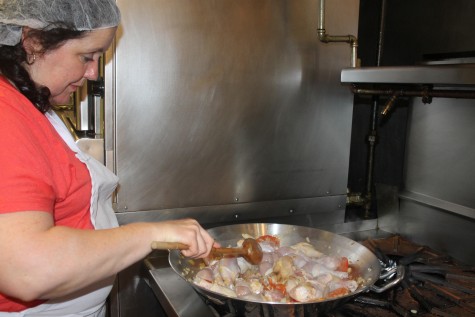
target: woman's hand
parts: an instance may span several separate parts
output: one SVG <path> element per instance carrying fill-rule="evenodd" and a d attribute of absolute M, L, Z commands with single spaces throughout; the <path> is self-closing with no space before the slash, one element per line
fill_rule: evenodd
<path fill-rule="evenodd" d="M 190 248 L 181 251 L 184 256 L 194 258 L 204 258 L 208 256 L 213 246 L 218 247 L 219 246 L 204 228 L 194 219 L 182 219 L 180 220 L 173 220 L 156 223 L 158 231 L 156 241 L 171 242 L 179 242 L 187 245 Z"/>

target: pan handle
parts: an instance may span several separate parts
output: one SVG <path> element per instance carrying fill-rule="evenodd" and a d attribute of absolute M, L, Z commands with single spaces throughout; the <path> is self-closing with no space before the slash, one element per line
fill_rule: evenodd
<path fill-rule="evenodd" d="M 396 277 L 392 280 L 386 284 L 381 286 L 377 286 L 373 284 L 369 289 L 374 292 L 379 293 L 381 293 L 396 285 L 405 278 L 405 268 L 403 265 L 399 265 L 397 266 L 391 270 L 382 274 L 381 273 L 380 279 L 384 279 L 386 278 L 395 272 L 396 273 Z"/>

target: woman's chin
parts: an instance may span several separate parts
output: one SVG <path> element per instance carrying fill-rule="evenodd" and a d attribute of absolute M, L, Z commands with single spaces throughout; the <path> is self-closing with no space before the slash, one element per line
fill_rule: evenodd
<path fill-rule="evenodd" d="M 50 98 L 50 102 L 53 106 L 66 105 L 70 105 L 72 102 L 72 95 L 65 96 L 59 95 L 61 96 L 57 96 Z"/>

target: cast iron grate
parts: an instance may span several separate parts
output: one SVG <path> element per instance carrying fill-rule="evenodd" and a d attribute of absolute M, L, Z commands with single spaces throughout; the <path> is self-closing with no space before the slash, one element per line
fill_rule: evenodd
<path fill-rule="evenodd" d="M 381 294 L 368 292 L 343 305 L 336 310 L 325 315 L 329 317 L 408 317 L 412 316 L 431 317 L 475 317 L 475 267 L 462 264 L 450 257 L 427 247 L 416 244 L 396 235 L 385 239 L 367 240 L 362 243 L 378 256 L 383 267 L 390 267 L 397 264 L 405 266 L 406 272 L 404 280 L 397 286 Z"/>

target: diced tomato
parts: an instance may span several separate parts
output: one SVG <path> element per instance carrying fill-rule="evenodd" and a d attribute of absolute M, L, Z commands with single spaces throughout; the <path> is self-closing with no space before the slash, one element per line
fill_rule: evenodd
<path fill-rule="evenodd" d="M 259 237 L 255 240 L 258 242 L 261 242 L 266 241 L 274 243 L 276 246 L 280 246 L 280 239 L 278 237 L 271 235 L 264 235 Z"/>
<path fill-rule="evenodd" d="M 342 257 L 338 267 L 337 270 L 343 272 L 347 272 L 349 267 L 349 263 L 348 258 L 344 257 Z"/>
<path fill-rule="evenodd" d="M 272 279 L 270 278 L 268 278 L 269 288 L 271 290 L 276 290 L 283 294 L 284 296 L 286 293 L 286 288 L 284 284 L 278 283 L 274 283 Z"/>
<path fill-rule="evenodd" d="M 337 297 L 346 295 L 350 292 L 349 291 L 347 288 L 343 287 L 339 288 L 338 288 L 328 293 L 327 296 L 329 298 Z"/>
<path fill-rule="evenodd" d="M 286 288 L 284 284 L 275 284 L 274 286 L 274 290 L 276 290 L 283 294 L 284 296 L 286 293 Z"/>

